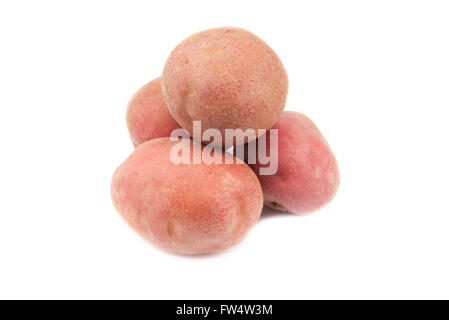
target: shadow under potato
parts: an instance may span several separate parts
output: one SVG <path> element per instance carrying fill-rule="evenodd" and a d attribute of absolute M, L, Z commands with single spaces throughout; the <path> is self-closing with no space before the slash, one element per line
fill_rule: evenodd
<path fill-rule="evenodd" d="M 271 208 L 265 205 L 264 205 L 259 221 L 267 218 L 282 217 L 294 217 L 299 216 L 285 211 L 279 211 Z"/>

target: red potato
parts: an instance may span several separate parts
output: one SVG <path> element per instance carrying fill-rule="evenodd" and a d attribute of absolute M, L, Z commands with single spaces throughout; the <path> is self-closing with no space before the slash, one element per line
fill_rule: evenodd
<path fill-rule="evenodd" d="M 225 144 L 225 129 L 254 129 L 256 139 L 257 129 L 270 129 L 276 122 L 284 109 L 288 87 L 288 79 L 287 74 L 278 56 L 268 45 L 255 35 L 243 29 L 228 27 L 223 27 L 199 32 L 187 38 L 172 51 L 165 65 L 162 75 L 162 90 L 165 100 L 170 111 L 179 124 L 193 136 L 193 120 L 201 121 L 201 134 L 208 129 L 216 129 L 221 132 L 223 145 L 227 147 L 237 144 L 239 140 Z M 251 138 L 242 134 L 236 134 L 247 143 Z M 199 138 L 204 142 L 209 142 L 204 136 Z M 222 145 L 217 143 L 214 139 L 213 145 Z"/>
<path fill-rule="evenodd" d="M 156 138 L 163 137 L 169 137 L 173 130 L 180 128 L 180 126 L 172 116 L 169 111 L 162 96 L 161 87 L 161 82 L 160 78 L 156 78 L 145 85 L 135 93 L 128 104 L 126 114 L 126 122 L 134 148 L 146 141 Z"/>
<path fill-rule="evenodd" d="M 339 186 L 339 171 L 336 159 L 327 142 L 314 123 L 306 116 L 300 113 L 287 111 L 283 113 L 273 129 L 278 129 L 278 169 L 275 175 L 259 175 L 259 169 L 268 165 L 262 165 L 258 162 L 250 165 L 257 175 L 262 186 L 265 204 L 273 209 L 299 214 L 308 213 L 316 210 L 328 203 L 335 195 Z M 266 139 L 269 143 L 269 131 Z"/>
<path fill-rule="evenodd" d="M 126 222 L 136 231 L 155 245 L 173 252 L 185 254 L 201 254 L 223 250 L 240 242 L 259 218 L 263 205 L 263 196 L 260 184 L 251 169 L 242 161 L 230 154 L 215 150 L 221 160 L 232 160 L 235 164 L 174 164 L 169 156 L 175 145 L 191 146 L 188 155 L 191 159 L 212 148 L 196 144 L 199 148 L 193 148 L 194 142 L 188 138 L 170 142 L 170 138 L 160 138 L 143 143 L 119 166 L 112 177 L 111 192 L 114 205 Z"/>

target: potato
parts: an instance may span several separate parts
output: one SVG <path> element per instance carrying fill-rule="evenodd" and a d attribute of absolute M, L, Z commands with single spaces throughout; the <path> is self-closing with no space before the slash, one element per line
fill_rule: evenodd
<path fill-rule="evenodd" d="M 224 142 L 224 129 L 269 129 L 275 124 L 282 112 L 285 104 L 288 87 L 288 79 L 287 74 L 280 60 L 274 51 L 258 37 L 243 29 L 228 27 L 223 27 L 199 32 L 187 38 L 172 51 L 165 65 L 162 76 L 162 91 L 166 102 L 170 111 L 179 124 L 193 136 L 192 121 L 197 120 L 201 121 L 201 133 L 210 128 L 220 130 L 223 140 L 219 142 L 214 141 L 213 145 L 223 144 L 227 147 L 239 144 L 235 141 L 227 144 Z M 239 133 L 246 143 L 252 139 Z M 204 136 L 200 138 L 203 142 L 209 142 Z"/>
<path fill-rule="evenodd" d="M 201 254 L 223 250 L 240 242 L 259 218 L 263 205 L 263 196 L 260 184 L 256 176 L 245 163 L 229 154 L 216 150 L 210 154 L 218 155 L 219 160 L 234 161 L 234 164 L 217 163 L 205 164 L 174 164 L 170 158 L 176 145 L 191 148 L 186 157 L 191 159 L 211 152 L 212 148 L 199 145 L 188 139 L 172 141 L 168 138 L 157 138 L 141 144 L 119 167 L 113 175 L 111 187 L 112 200 L 117 210 L 128 224 L 141 235 L 154 244 L 169 251 L 185 254 Z"/>
<path fill-rule="evenodd" d="M 181 127 L 171 115 L 162 96 L 160 78 L 156 78 L 145 85 L 134 94 L 127 107 L 126 116 L 126 120 L 131 139 L 135 147 L 146 141 L 156 138 L 163 137 L 169 137 L 173 130 Z"/>
<path fill-rule="evenodd" d="M 284 112 L 278 122 L 272 129 L 278 129 L 278 171 L 273 175 L 260 175 L 259 169 L 269 165 L 261 165 L 259 160 L 254 164 L 249 164 L 257 175 L 262 186 L 265 205 L 278 210 L 299 214 L 311 212 L 327 204 L 336 194 L 339 184 L 339 169 L 334 155 L 325 139 L 313 122 L 303 114 L 296 112 Z M 267 142 L 271 134 L 267 132 Z M 268 148 L 269 152 L 275 151 Z"/>

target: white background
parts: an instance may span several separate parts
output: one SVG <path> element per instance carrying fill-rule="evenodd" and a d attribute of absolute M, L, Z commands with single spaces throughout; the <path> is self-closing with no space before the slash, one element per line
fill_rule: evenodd
<path fill-rule="evenodd" d="M 228 1 L 1 1 L 0 6 L 0 125 L 1 153 L 0 164 L 0 298 L 236 298 L 449 298 L 449 142 L 449 2 L 443 1 Z M 113 208 L 110 198 L 110 181 L 113 171 L 133 150 L 125 123 L 125 108 L 129 98 L 140 86 L 159 75 L 171 49 L 193 32 L 217 26 L 238 26 L 249 30 L 261 37 L 278 53 L 288 71 L 290 84 L 286 110 L 298 110 L 310 116 L 320 128 L 335 152 L 341 171 L 341 185 L 335 200 L 319 212 L 306 216 L 266 212 L 242 244 L 222 253 L 197 257 L 180 256 L 164 252 L 147 243 L 130 229 Z"/>

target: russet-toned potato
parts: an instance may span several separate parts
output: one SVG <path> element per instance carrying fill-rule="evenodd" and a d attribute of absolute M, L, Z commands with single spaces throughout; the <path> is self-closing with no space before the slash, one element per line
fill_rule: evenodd
<path fill-rule="evenodd" d="M 135 147 L 146 141 L 156 138 L 163 137 L 169 137 L 171 132 L 181 127 L 172 116 L 169 111 L 162 96 L 160 78 L 156 78 L 145 85 L 136 92 L 128 103 L 126 114 L 126 120 L 131 139 Z"/>
<path fill-rule="evenodd" d="M 259 175 L 259 169 L 265 165 L 258 163 L 250 165 L 257 175 L 262 186 L 265 205 L 278 210 L 299 214 L 311 212 L 327 204 L 336 194 L 339 184 L 339 171 L 336 159 L 327 142 L 314 123 L 302 113 L 286 111 L 281 115 L 280 119 L 272 129 L 278 129 L 278 169 L 275 175 Z M 267 136 L 267 142 L 270 134 L 268 131 Z M 268 150 L 272 151 L 269 145 Z"/>
<path fill-rule="evenodd" d="M 242 161 L 235 158 L 230 154 L 215 150 L 223 164 L 174 164 L 169 157 L 175 145 L 190 146 L 190 159 L 206 151 L 210 152 L 211 148 L 202 146 L 189 139 L 182 139 L 170 142 L 170 138 L 158 138 L 141 144 L 118 168 L 113 175 L 111 187 L 112 200 L 117 210 L 128 224 L 141 235 L 154 244 L 169 251 L 185 254 L 200 254 L 223 250 L 240 242 L 259 218 L 263 204 L 263 196 L 260 184 L 252 170 Z M 224 164 L 224 159 L 233 160 L 235 164 Z M 194 144 L 200 148 L 193 148 Z"/>
<path fill-rule="evenodd" d="M 191 36 L 178 45 L 171 53 L 165 65 L 162 75 L 162 91 L 169 110 L 180 125 L 193 136 L 192 121 L 201 120 L 202 132 L 211 128 L 220 130 L 224 141 L 225 129 L 270 129 L 278 119 L 284 108 L 288 87 L 288 79 L 287 74 L 280 60 L 276 54 L 268 45 L 255 35 L 245 30 L 231 27 L 224 27 L 202 31 Z M 214 141 L 214 145 L 222 144 Z"/>

